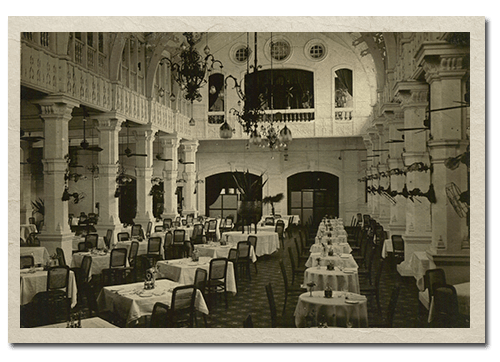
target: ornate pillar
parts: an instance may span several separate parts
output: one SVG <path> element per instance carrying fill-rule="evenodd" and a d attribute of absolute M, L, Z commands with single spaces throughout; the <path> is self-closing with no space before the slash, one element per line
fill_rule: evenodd
<path fill-rule="evenodd" d="M 136 182 L 137 194 L 137 213 L 134 222 L 138 224 L 142 224 L 143 228 L 145 229 L 149 221 L 153 220 L 152 198 L 149 194 L 152 185 L 151 180 L 153 172 L 153 149 L 154 133 L 157 131 L 150 126 L 152 125 L 147 125 L 136 129 L 134 131 L 136 142 L 136 153 L 141 154 L 147 154 L 147 157 L 135 157 L 136 167 L 135 166 L 137 184 Z"/>
<path fill-rule="evenodd" d="M 425 168 L 431 166 L 427 149 L 428 132 L 424 130 L 418 130 L 405 131 L 405 151 L 402 156 L 406 171 L 406 186 L 410 194 L 417 189 L 424 193 L 428 191 L 430 184 L 430 170 L 420 171 L 413 166 L 422 164 Z M 427 198 L 409 195 L 406 205 L 406 231 L 403 235 L 405 243 L 405 258 L 410 257 L 416 251 L 424 251 L 429 247 L 431 240 L 431 222 L 430 203 Z M 399 82 L 396 88 L 396 97 L 401 103 L 404 114 L 404 128 L 423 128 L 428 104 L 428 84 L 418 82 Z M 410 275 L 409 259 L 405 259 L 398 269 L 402 275 Z"/>
<path fill-rule="evenodd" d="M 163 171 L 164 189 L 164 210 L 161 218 L 173 218 L 178 215 L 177 206 L 176 183 L 178 171 L 178 150 L 180 139 L 177 134 L 168 134 L 166 135 L 161 135 L 160 140 L 162 148 L 162 157 L 166 159 L 172 159 L 172 162 L 165 162 Z"/>
<path fill-rule="evenodd" d="M 365 169 L 366 185 L 367 188 L 371 188 L 372 184 L 371 173 L 371 161 L 365 155 L 364 165 Z M 366 196 L 365 213 L 372 215 L 373 194 L 365 190 Z M 372 143 L 370 138 L 367 134 L 363 136 L 363 140 L 365 147 L 367 150 L 367 155 L 371 153 Z"/>
<path fill-rule="evenodd" d="M 39 237 L 42 246 L 46 247 L 50 254 L 54 253 L 57 246 L 64 250 L 67 262 L 71 262 L 73 235 L 68 224 L 68 203 L 62 200 L 65 183 L 64 177 L 67 167 L 67 163 L 64 157 L 68 154 L 69 140 L 68 133 L 68 124 L 73 108 L 78 106 L 76 100 L 63 96 L 50 96 L 36 102 L 40 107 L 42 117 L 44 121 L 44 157 L 42 161 L 44 168 L 44 203 L 45 207 L 44 226 Z"/>
<path fill-rule="evenodd" d="M 371 177 L 371 185 L 368 185 L 373 187 L 373 190 L 377 190 L 379 186 L 379 176 L 377 166 L 379 157 L 370 157 L 378 153 L 372 151 L 377 149 L 379 142 L 379 136 L 376 127 L 373 127 L 368 130 L 368 134 L 370 138 L 371 142 L 371 147 L 368 151 L 367 156 L 367 163 Z M 376 192 L 370 194 L 371 200 L 371 209 L 370 214 L 373 219 L 379 221 L 380 215 L 380 195 Z"/>
<path fill-rule="evenodd" d="M 388 154 L 385 143 L 388 138 L 387 134 L 389 130 L 385 122 L 386 121 L 385 117 L 380 117 L 375 125 L 379 135 L 378 142 L 372 151 L 380 157 L 375 157 L 377 170 L 379 186 L 385 190 L 387 190 L 389 186 L 389 180 L 387 176 L 388 167 L 387 164 L 387 158 Z M 387 229 L 390 221 L 390 207 L 391 203 L 387 197 L 381 192 L 378 196 L 379 202 L 379 218 L 377 221 Z"/>
<path fill-rule="evenodd" d="M 184 169 L 186 181 L 183 194 L 184 200 L 183 214 L 186 215 L 192 213 L 196 216 L 198 212 L 196 202 L 196 196 L 194 193 L 195 189 L 196 173 L 196 153 L 198 148 L 199 142 L 196 140 L 189 141 L 181 141 L 182 148 L 184 155 L 184 162 L 189 162 L 184 165 Z"/>
<path fill-rule="evenodd" d="M 29 142 L 21 140 L 20 142 L 21 154 L 21 162 L 26 164 L 21 164 L 21 168 L 20 203 L 20 224 L 27 224 L 29 221 L 29 217 L 31 217 L 31 165 L 27 162 L 30 157 L 30 153 L 31 147 Z"/>
<path fill-rule="evenodd" d="M 118 204 L 118 199 L 114 195 L 116 188 L 116 179 L 118 168 L 117 163 L 119 159 L 119 132 L 121 128 L 121 124 L 125 121 L 125 117 L 117 113 L 109 113 L 98 116 L 99 145 L 104 149 L 99 154 L 99 176 L 96 186 L 96 200 L 100 203 L 99 214 L 99 222 L 95 227 L 100 236 L 105 236 L 107 229 L 115 230 L 120 224 Z"/>
<path fill-rule="evenodd" d="M 433 138 L 429 143 L 432 159 L 433 175 L 432 180 L 436 196 L 436 203 L 432 204 L 432 242 L 428 254 L 438 268 L 444 269 L 452 284 L 470 280 L 470 251 L 469 246 L 470 234 L 468 222 L 468 214 L 466 209 L 456 211 L 448 197 L 458 198 L 460 192 L 469 190 L 467 166 L 462 163 L 455 169 L 448 169 L 445 164 L 447 159 L 461 155 L 465 152 L 469 143 L 467 139 L 466 108 L 455 108 L 441 111 L 431 112 L 431 131 Z M 430 55 L 422 54 L 421 63 L 425 72 L 425 77 L 431 88 L 431 110 L 452 107 L 464 100 L 465 82 L 469 70 L 461 68 L 467 53 L 460 49 L 451 48 L 449 44 L 442 44 L 437 46 L 443 55 Z M 456 187 L 457 192 L 453 197 L 450 191 L 452 187 Z M 466 206 L 456 199 L 458 205 Z"/>
<path fill-rule="evenodd" d="M 388 172 L 391 192 L 402 192 L 405 184 L 405 175 L 403 172 L 403 162 L 402 158 L 404 142 L 394 142 L 388 144 L 389 153 L 388 166 Z M 390 210 L 389 236 L 394 235 L 404 235 L 406 228 L 406 207 L 408 200 L 400 195 L 393 196 L 396 203 L 391 205 Z M 403 112 L 396 108 L 393 112 L 386 112 L 386 116 L 389 126 L 389 140 L 396 141 L 402 140 L 402 133 L 398 129 L 404 128 L 404 123 Z"/>

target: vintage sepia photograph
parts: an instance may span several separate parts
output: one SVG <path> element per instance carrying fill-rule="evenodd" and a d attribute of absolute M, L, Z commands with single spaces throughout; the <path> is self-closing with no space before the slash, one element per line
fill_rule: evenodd
<path fill-rule="evenodd" d="M 186 336 L 198 336 L 188 343 L 287 343 L 299 340 L 303 343 L 485 343 L 485 265 L 476 261 L 485 255 L 484 194 L 485 83 L 485 17 L 343 19 L 324 17 L 303 20 L 296 28 L 291 18 L 241 18 L 240 27 L 226 18 L 138 18 L 124 25 L 122 18 L 76 18 L 61 24 L 48 17 L 10 17 L 9 26 L 9 138 L 9 198 L 17 201 L 9 206 L 9 342 L 61 343 L 186 342 Z M 400 336 L 395 342 L 382 338 L 387 334 Z"/>

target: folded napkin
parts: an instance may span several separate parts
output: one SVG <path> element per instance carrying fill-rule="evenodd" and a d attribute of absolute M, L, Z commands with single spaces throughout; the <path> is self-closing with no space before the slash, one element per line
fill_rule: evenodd
<path fill-rule="evenodd" d="M 347 273 L 353 273 L 357 272 L 357 268 L 352 268 L 353 267 L 349 268 L 344 268 L 343 271 Z"/>

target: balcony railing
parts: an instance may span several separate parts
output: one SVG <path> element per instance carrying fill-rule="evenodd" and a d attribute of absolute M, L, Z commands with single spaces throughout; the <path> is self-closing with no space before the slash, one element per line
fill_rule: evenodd
<path fill-rule="evenodd" d="M 353 118 L 353 109 L 340 109 L 342 110 L 336 109 L 335 112 L 335 120 L 338 121 L 351 121 Z"/>
<path fill-rule="evenodd" d="M 77 39 L 75 39 L 75 62 L 78 64 L 83 64 L 83 53 L 84 43 Z"/>

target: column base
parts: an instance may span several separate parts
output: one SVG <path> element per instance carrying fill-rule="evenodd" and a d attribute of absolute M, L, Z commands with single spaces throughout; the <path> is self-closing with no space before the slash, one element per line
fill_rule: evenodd
<path fill-rule="evenodd" d="M 76 236 L 72 233 L 60 234 L 50 234 L 41 232 L 38 236 L 40 241 L 40 245 L 46 248 L 49 254 L 52 255 L 56 253 L 56 248 L 61 248 L 64 253 L 66 262 L 68 266 L 70 266 L 72 257 L 73 245 L 73 238 Z"/>
<path fill-rule="evenodd" d="M 389 237 L 393 235 L 401 235 L 405 234 L 406 230 L 406 225 L 402 224 L 389 224 Z"/>
<path fill-rule="evenodd" d="M 117 235 L 116 234 L 115 230 L 119 229 L 121 230 L 122 229 L 122 225 L 120 224 L 96 224 L 94 226 L 99 236 L 102 237 L 106 236 L 108 228 L 109 230 L 110 228 L 113 232 L 113 235 Z M 114 240 L 113 243 L 116 243 L 116 240 Z"/>
<path fill-rule="evenodd" d="M 177 213 L 164 213 L 161 215 L 162 219 L 169 218 L 171 218 L 173 220 L 178 216 L 180 215 Z"/>

